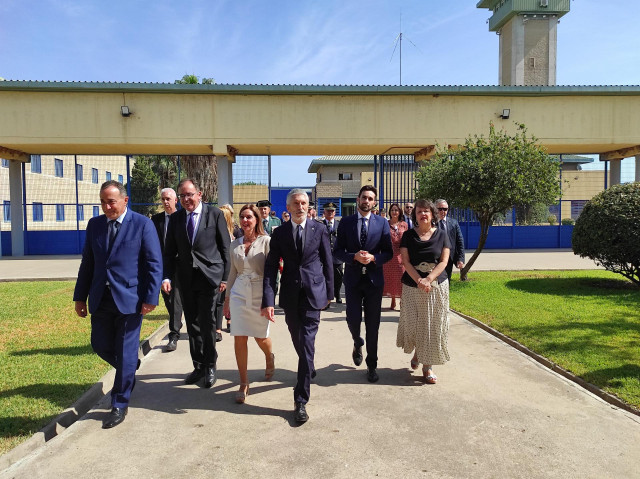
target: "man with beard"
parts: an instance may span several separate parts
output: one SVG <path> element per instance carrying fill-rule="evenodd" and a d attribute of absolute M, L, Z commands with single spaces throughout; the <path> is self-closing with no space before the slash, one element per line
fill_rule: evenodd
<path fill-rule="evenodd" d="M 352 356 L 354 364 L 358 367 L 362 362 L 362 347 L 365 343 L 360 334 L 363 310 L 366 329 L 367 369 L 367 380 L 374 384 L 379 378 L 376 371 L 377 361 L 378 332 L 380 323 L 382 295 L 384 283 L 383 264 L 391 259 L 393 255 L 389 223 L 386 219 L 371 213 L 377 199 L 377 189 L 371 185 L 364 185 L 360 190 L 357 200 L 357 214 L 342 218 L 338 230 L 334 256 L 345 263 L 344 280 L 346 301 L 346 320 L 354 342 Z"/>

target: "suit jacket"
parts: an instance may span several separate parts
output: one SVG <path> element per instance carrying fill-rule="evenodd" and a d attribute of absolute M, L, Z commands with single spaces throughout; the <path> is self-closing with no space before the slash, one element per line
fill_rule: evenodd
<path fill-rule="evenodd" d="M 131 314 L 140 312 L 142 303 L 157 305 L 162 274 L 162 257 L 160 245 L 156 231 L 150 219 L 133 211 L 128 209 L 109 253 L 107 251 L 108 220 L 104 214 L 90 219 L 87 225 L 86 238 L 74 294 L 73 301 L 86 301 L 89 297 L 88 310 L 92 315 L 99 307 L 107 282 L 109 283 L 114 301 L 121 314 Z"/>
<path fill-rule="evenodd" d="M 283 269 L 280 280 L 280 289 L 279 304 L 283 309 L 296 308 L 298 304 L 298 293 L 302 287 L 312 308 L 319 310 L 325 307 L 334 296 L 333 285 L 333 266 L 328 233 L 325 226 L 316 221 L 306 220 L 305 233 L 302 259 L 299 259 L 293 237 L 293 221 L 288 221 L 273 231 L 270 243 L 270 249 L 265 265 L 265 274 L 263 284 L 262 307 L 275 306 L 276 280 L 280 258 L 283 258 Z"/>
<path fill-rule="evenodd" d="M 164 229 L 165 223 L 165 213 L 164 211 L 151 216 L 152 221 L 155 226 L 161 246 L 161 250 L 164 252 L 165 233 Z"/>
<path fill-rule="evenodd" d="M 449 259 L 449 263 L 456 264 L 458 261 L 465 262 L 464 240 L 461 229 L 458 222 L 453 218 L 447 217 L 445 224 L 446 224 L 446 232 L 448 236 L 451 247 Z"/>
<path fill-rule="evenodd" d="M 322 223 L 329 233 L 329 237 L 331 249 L 333 257 L 333 264 L 338 265 L 343 264 L 343 261 L 337 258 L 334 253 L 336 241 L 337 241 L 337 234 L 338 228 L 340 221 L 334 218 L 334 227 L 332 232 L 329 232 L 327 224 L 328 223 L 326 219 L 322 219 Z"/>
<path fill-rule="evenodd" d="M 374 285 L 379 287 L 384 284 L 383 269 L 383 264 L 391 259 L 393 254 L 389 223 L 385 218 L 371 213 L 369 222 L 366 245 L 363 249 L 360 244 L 360 232 L 361 224 L 358 220 L 358 213 L 342 218 L 338 230 L 334 255 L 345 263 L 345 268 L 343 280 L 346 287 L 356 286 L 362 275 L 362 264 L 353 260 L 355 255 L 359 250 L 364 250 L 374 255 L 375 261 L 366 266 L 367 274 Z"/>
<path fill-rule="evenodd" d="M 202 210 L 193 245 L 190 244 L 186 231 L 187 213 L 186 209 L 181 209 L 170 216 L 164 248 L 164 278 L 173 279 L 177 271 L 181 287 L 186 288 L 190 287 L 193 273 L 196 267 L 201 271 L 213 287 L 217 288 L 221 282 L 227 280 L 230 268 L 229 252 L 230 238 L 225 218 L 222 212 L 218 208 L 202 203 Z"/>

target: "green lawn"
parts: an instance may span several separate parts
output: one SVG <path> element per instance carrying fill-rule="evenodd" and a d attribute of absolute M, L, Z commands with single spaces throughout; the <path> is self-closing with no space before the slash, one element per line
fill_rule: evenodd
<path fill-rule="evenodd" d="M 450 301 L 451 308 L 477 319 L 514 339 L 580 377 L 640 409 L 640 289 L 620 276 L 606 271 L 523 271 L 519 272 L 471 272 L 469 282 L 452 281 Z"/>
<path fill-rule="evenodd" d="M 72 301 L 74 282 L 0 282 L 0 455 L 37 432 L 77 399 L 111 368 L 93 353 L 90 344 L 90 318 L 77 318 Z M 144 320 L 140 337 L 146 338 L 167 320 L 166 310 L 162 305 Z"/>

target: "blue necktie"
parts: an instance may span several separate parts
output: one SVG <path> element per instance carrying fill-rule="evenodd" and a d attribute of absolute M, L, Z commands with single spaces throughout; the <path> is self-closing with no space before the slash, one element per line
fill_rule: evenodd
<path fill-rule="evenodd" d="M 194 215 L 197 213 L 191 213 L 188 220 L 187 225 L 187 232 L 190 244 L 193 244 L 194 232 Z"/>
<path fill-rule="evenodd" d="M 361 218 L 362 222 L 360 234 L 360 240 L 361 246 L 364 250 L 366 244 L 367 236 L 366 219 L 367 218 L 363 217 Z"/>
<path fill-rule="evenodd" d="M 300 259 L 302 256 L 303 251 L 302 230 L 302 226 L 298 224 L 297 228 L 296 237 L 296 248 Z"/>
<path fill-rule="evenodd" d="M 110 253 L 117 234 L 118 230 L 119 223 L 115 220 L 110 220 L 108 223 L 108 242 L 107 249 L 108 253 Z"/>

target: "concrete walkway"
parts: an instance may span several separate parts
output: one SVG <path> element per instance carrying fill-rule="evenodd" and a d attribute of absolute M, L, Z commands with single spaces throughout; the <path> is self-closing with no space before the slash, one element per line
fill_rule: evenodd
<path fill-rule="evenodd" d="M 380 338 L 379 384 L 367 383 L 364 366 L 357 368 L 351 362 L 351 342 L 344 319 L 344 305 L 323 313 L 317 340 L 316 365 L 318 372 L 308 409 L 310 421 L 299 427 L 292 421 L 292 395 L 297 361 L 282 314 L 272 329 L 277 370 L 273 382 L 263 382 L 264 358 L 255 344 L 250 344 L 249 361 L 251 388 L 246 405 L 236 405 L 233 399 L 238 383 L 232 340 L 227 333 L 219 344 L 218 381 L 211 390 L 183 384 L 182 379 L 190 369 L 188 346 L 184 333 L 176 352 L 164 354 L 158 346 L 144 358 L 126 422 L 111 430 L 101 430 L 101 421 L 109 406 L 108 398 L 54 439 L 0 473 L 0 478 L 103 477 L 206 478 L 210 477 L 323 478 L 343 477 L 524 478 L 640 478 L 640 417 L 613 407 L 459 317 L 452 314 L 449 345 L 452 361 L 435 369 L 439 377 L 438 385 L 425 385 L 419 373 L 409 370 L 409 357 L 395 346 L 398 311 L 383 310 Z M 500 263 L 515 261 L 503 256 Z"/>

